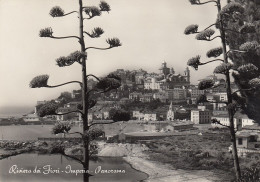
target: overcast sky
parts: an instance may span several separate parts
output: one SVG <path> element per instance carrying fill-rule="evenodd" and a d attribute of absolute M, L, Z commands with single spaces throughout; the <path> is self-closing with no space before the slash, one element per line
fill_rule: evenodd
<path fill-rule="evenodd" d="M 197 41 L 193 35 L 185 36 L 183 32 L 186 26 L 192 24 L 199 24 L 202 29 L 215 22 L 216 16 L 216 8 L 213 4 L 209 4 L 202 6 L 191 6 L 188 0 L 107 0 L 111 7 L 111 12 L 84 22 L 85 30 L 89 31 L 98 26 L 103 28 L 105 32 L 100 39 L 92 39 L 85 37 L 87 46 L 107 47 L 105 40 L 111 37 L 118 37 L 122 43 L 121 47 L 116 48 L 104 51 L 94 50 L 89 50 L 88 54 L 87 67 L 87 72 L 101 76 L 119 68 L 132 70 L 141 68 L 150 72 L 157 72 L 162 62 L 166 61 L 169 67 L 173 67 L 177 73 L 183 73 L 188 59 L 193 56 L 201 54 L 203 59 L 208 49 L 220 46 L 220 41 L 209 42 Z M 79 86 L 73 85 L 52 89 L 43 88 L 39 89 L 33 89 L 29 88 L 29 83 L 33 77 L 42 74 L 50 74 L 49 84 L 57 84 L 72 80 L 81 80 L 81 75 L 80 64 L 75 64 L 69 67 L 61 68 L 56 65 L 55 59 L 61 56 L 66 56 L 72 52 L 80 49 L 79 44 L 76 39 L 68 39 L 60 40 L 38 37 L 39 30 L 46 27 L 52 27 L 55 36 L 78 35 L 78 21 L 77 14 L 73 14 L 60 18 L 52 18 L 49 14 L 49 10 L 54 6 L 59 6 L 63 8 L 66 13 L 78 9 L 78 0 L 0 0 L 0 113 L 4 111 L 2 107 L 9 107 L 18 106 L 31 107 L 35 105 L 38 100 L 46 100 L 55 98 L 63 91 L 71 91 Z M 191 79 L 193 83 L 202 78 L 212 73 L 215 65 L 203 66 L 198 72 L 191 69 Z M 94 0 L 83 0 L 86 6 L 98 5 L 100 1 Z"/>

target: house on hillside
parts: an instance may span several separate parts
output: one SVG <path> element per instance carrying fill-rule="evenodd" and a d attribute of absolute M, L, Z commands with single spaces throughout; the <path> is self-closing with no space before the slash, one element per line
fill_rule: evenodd
<path fill-rule="evenodd" d="M 250 152 L 259 151 L 260 154 L 260 125 L 257 123 L 252 124 L 254 125 L 247 126 L 242 129 L 242 131 L 238 131 L 236 134 L 236 140 L 237 148 L 239 149 L 241 148 L 253 150 Z"/>

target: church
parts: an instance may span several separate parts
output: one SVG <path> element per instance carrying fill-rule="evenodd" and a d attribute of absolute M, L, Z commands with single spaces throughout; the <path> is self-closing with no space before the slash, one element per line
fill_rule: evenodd
<path fill-rule="evenodd" d="M 190 71 L 188 67 L 185 70 L 183 75 L 179 74 L 176 74 L 173 68 L 169 68 L 167 67 L 167 63 L 164 61 L 159 69 L 160 73 L 164 78 L 165 80 L 166 86 L 168 89 L 179 88 L 180 88 L 191 85 L 190 84 Z"/>

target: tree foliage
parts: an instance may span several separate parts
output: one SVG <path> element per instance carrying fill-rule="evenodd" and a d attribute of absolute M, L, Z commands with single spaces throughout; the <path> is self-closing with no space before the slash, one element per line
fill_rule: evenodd
<path fill-rule="evenodd" d="M 245 102 L 244 104 L 240 104 L 244 112 L 251 118 L 259 122 L 260 124 L 260 94 L 259 87 L 254 87 L 258 85 L 258 80 L 260 76 L 260 56 L 259 52 L 260 32 L 259 24 L 260 16 L 260 5 L 258 1 L 244 0 L 235 0 L 234 4 L 235 3 L 242 14 L 242 16 L 240 16 L 238 21 L 226 20 L 226 28 L 234 31 L 227 31 L 227 40 L 231 49 L 238 49 L 246 52 L 239 54 L 230 54 L 230 58 L 234 64 L 237 72 L 233 74 L 236 83 L 241 91 L 241 95 L 235 99 L 244 98 Z M 239 30 L 240 34 L 236 33 L 235 30 Z"/>

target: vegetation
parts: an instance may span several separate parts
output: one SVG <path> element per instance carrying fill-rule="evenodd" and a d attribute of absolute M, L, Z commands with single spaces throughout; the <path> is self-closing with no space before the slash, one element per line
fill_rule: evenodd
<path fill-rule="evenodd" d="M 55 39 L 73 39 L 79 42 L 80 49 L 71 53 L 67 56 L 63 56 L 56 59 L 56 62 L 59 67 L 63 67 L 70 66 L 76 63 L 80 64 L 82 68 L 82 81 L 72 81 L 52 86 L 48 84 L 49 75 L 40 75 L 32 79 L 30 83 L 30 88 L 42 88 L 40 87 L 52 88 L 59 87 L 68 84 L 75 83 L 80 85 L 82 93 L 81 101 L 82 105 L 78 106 L 76 110 L 70 111 L 66 113 L 57 113 L 57 109 L 59 105 L 54 102 L 49 102 L 43 105 L 38 111 L 38 115 L 42 117 L 49 115 L 63 115 L 73 113 L 77 113 L 81 116 L 83 123 L 83 132 L 75 132 L 82 137 L 83 145 L 83 159 L 72 156 L 66 155 L 82 164 L 83 168 L 86 172 L 83 176 L 85 182 L 88 182 L 90 174 L 87 173 L 89 166 L 89 158 L 92 153 L 90 152 L 90 148 L 92 148 L 91 141 L 103 134 L 103 132 L 92 127 L 98 124 L 111 124 L 109 123 L 88 123 L 88 110 L 95 106 L 97 102 L 96 100 L 95 93 L 98 94 L 108 92 L 111 90 L 119 88 L 121 84 L 121 79 L 116 75 L 110 74 L 103 78 L 99 78 L 91 74 L 87 75 L 86 69 L 87 51 L 93 49 L 102 50 L 106 50 L 121 46 L 122 44 L 118 38 L 108 38 L 106 41 L 109 46 L 104 48 L 94 47 L 86 47 L 84 35 L 88 36 L 90 38 L 99 38 L 104 32 L 103 28 L 97 27 L 90 32 L 84 31 L 84 21 L 99 16 L 104 12 L 108 12 L 111 10 L 110 5 L 103 1 L 100 2 L 99 7 L 93 6 L 84 6 L 82 0 L 78 0 L 79 6 L 78 11 L 72 11 L 66 14 L 60 6 L 56 6 L 51 9 L 49 14 L 53 17 L 63 17 L 75 13 L 78 15 L 79 23 L 79 36 L 69 36 L 59 37 L 55 36 L 51 27 L 45 28 L 39 31 L 39 36 Z M 53 134 L 62 133 L 69 133 L 71 127 L 64 123 L 58 123 L 53 130 Z M 115 116 L 113 116 L 113 122 L 117 122 L 121 120 L 126 121 L 130 117 L 129 113 L 117 111 Z M 87 82 L 91 77 L 97 80 L 97 84 L 89 90 Z M 54 151 L 64 154 L 64 147 L 57 147 Z M 70 99 L 67 93 L 60 96 L 65 101 Z"/>
<path fill-rule="evenodd" d="M 239 50 L 239 52 L 229 52 L 229 58 L 233 61 L 235 73 L 234 71 L 233 75 L 234 79 L 240 90 L 240 95 L 236 94 L 236 100 L 240 103 L 241 107 L 248 117 L 260 123 L 260 88 L 259 90 L 260 82 L 260 48 L 259 50 L 260 32 L 259 24 L 260 16 L 260 5 L 259 1 L 245 0 L 236 0 L 234 1 L 243 5 L 244 10 L 242 15 L 235 17 L 238 19 L 235 21 L 229 19 L 226 24 L 226 26 L 229 30 L 226 35 L 228 44 L 231 49 Z M 252 32 L 249 34 L 245 32 Z M 246 53 L 243 52 L 246 51 Z"/>
<path fill-rule="evenodd" d="M 229 130 L 222 129 L 218 131 L 212 131 L 202 132 L 202 135 L 188 135 L 168 137 L 163 139 L 156 139 L 151 142 L 146 143 L 149 149 L 148 154 L 151 160 L 158 161 L 163 163 L 168 164 L 178 169 L 197 170 L 212 170 L 222 174 L 218 177 L 223 177 L 226 181 L 227 178 L 232 179 L 232 154 L 227 150 L 230 145 L 228 141 L 230 137 L 228 131 Z"/>
<path fill-rule="evenodd" d="M 258 46 L 257 42 L 247 42 L 240 46 L 239 50 L 233 49 L 227 50 L 228 39 L 227 36 L 227 32 L 231 31 L 228 26 L 229 22 L 233 22 L 235 24 L 242 24 L 241 28 L 235 33 L 242 34 L 249 34 L 255 32 L 255 25 L 242 22 L 239 18 L 241 15 L 242 17 L 245 10 L 242 4 L 235 2 L 229 2 L 226 6 L 222 7 L 220 0 L 202 2 L 198 0 L 189 0 L 192 5 L 203 5 L 209 3 L 216 5 L 218 13 L 216 22 L 203 30 L 198 32 L 198 25 L 191 25 L 186 28 L 184 32 L 186 34 L 197 34 L 196 37 L 197 40 L 210 41 L 220 38 L 223 46 L 212 49 L 207 52 L 207 57 L 214 59 L 207 62 L 200 62 L 200 56 L 195 56 L 188 60 L 188 65 L 194 67 L 197 71 L 199 66 L 205 65 L 214 62 L 219 61 L 222 63 L 214 69 L 214 73 L 219 74 L 223 74 L 225 77 L 225 84 L 227 95 L 227 102 L 223 102 L 227 105 L 229 117 L 229 126 L 225 126 L 229 128 L 231 137 L 233 155 L 235 171 L 237 180 L 240 180 L 241 175 L 236 145 L 236 140 L 234 122 L 234 115 L 239 107 L 243 106 L 243 100 L 239 99 L 237 92 L 242 92 L 249 89 L 243 87 L 239 90 L 232 93 L 231 87 L 230 76 L 230 72 L 232 69 L 241 73 L 233 73 L 234 76 L 238 75 L 243 76 L 247 75 L 251 75 L 257 69 L 252 65 L 244 65 L 241 67 L 236 68 L 230 61 L 230 53 L 236 54 L 239 53 L 246 54 L 250 54 L 255 51 Z M 209 88 L 213 88 L 219 86 L 219 84 L 215 83 L 211 80 L 203 80 L 198 85 L 199 89 L 204 90 Z M 210 28 L 214 26 L 219 30 L 220 35 L 214 36 L 215 30 Z M 257 80 L 254 80 L 251 85 L 257 85 Z M 223 54 L 223 59 L 217 57 Z M 222 124 L 218 121 L 214 120 L 215 123 Z M 203 100 L 203 97 L 200 98 Z"/>

